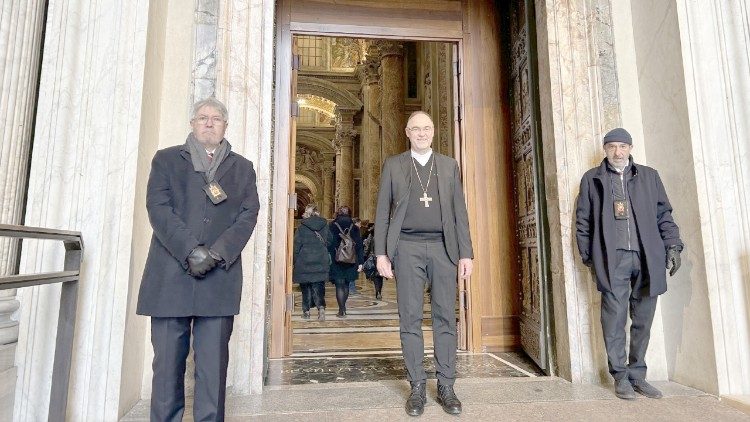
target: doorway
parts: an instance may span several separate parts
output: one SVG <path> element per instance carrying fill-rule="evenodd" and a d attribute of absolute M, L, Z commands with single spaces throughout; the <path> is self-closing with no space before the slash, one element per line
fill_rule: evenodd
<path fill-rule="evenodd" d="M 336 154 L 349 154 L 354 163 L 363 158 L 361 134 L 367 132 L 367 115 L 363 113 L 365 99 L 330 87 L 341 77 L 331 70 L 312 79 L 304 70 L 301 55 L 293 53 L 293 46 L 308 48 L 316 43 L 331 42 L 316 57 L 331 60 L 334 38 L 338 49 L 350 46 L 350 58 L 357 49 L 366 60 L 368 44 L 377 40 L 401 43 L 419 51 L 419 44 L 451 45 L 450 64 L 446 70 L 453 82 L 450 94 L 452 115 L 447 122 L 454 127 L 452 151 L 461 166 L 475 253 L 475 272 L 469 281 L 462 283 L 457 304 L 461 319 L 460 348 L 476 354 L 525 350 L 541 368 L 548 369 L 546 307 L 544 271 L 539 271 L 543 257 L 534 247 L 535 230 L 528 230 L 522 239 L 517 232 L 521 223 L 528 229 L 539 219 L 537 168 L 533 164 L 537 157 L 526 148 L 520 155 L 514 148 L 520 135 L 532 140 L 539 138 L 530 130 L 524 134 L 513 120 L 520 106 L 518 94 L 535 82 L 526 75 L 512 72 L 516 55 L 528 57 L 529 49 L 511 51 L 510 29 L 529 28 L 508 18 L 513 13 L 526 19 L 526 11 L 512 12 L 505 2 L 471 1 L 431 1 L 422 3 L 361 1 L 343 4 L 325 1 L 278 1 L 275 146 L 288 161 L 276 166 L 274 204 L 288 203 L 286 219 L 276 210 L 273 216 L 275 233 L 286 232 L 288 237 L 276 236 L 272 246 L 268 357 L 277 359 L 294 353 L 295 294 L 291 280 L 291 243 L 297 207 L 308 200 L 336 206 L 336 198 L 350 198 L 358 213 L 367 216 L 368 204 L 361 201 L 372 188 L 363 177 L 364 168 L 338 168 Z M 341 151 L 310 158 L 311 150 L 297 151 L 301 147 L 327 143 L 326 128 L 308 128 L 301 142 L 301 127 L 330 118 L 332 106 L 319 98 L 334 102 L 335 126 L 345 135 L 338 138 Z M 399 128 L 404 145 L 394 142 L 380 146 L 381 159 L 407 149 L 402 124 Z M 320 184 L 297 167 L 313 168 L 318 159 L 328 163 L 321 171 Z M 329 178 L 339 177 L 352 183 L 326 189 L 323 170 L 331 172 Z M 408 88 L 408 69 L 403 70 L 404 91 Z M 521 199 L 526 202 L 523 215 L 518 210 Z M 529 310 L 533 311 L 533 324 L 529 324 Z M 379 126 L 380 137 L 389 129 Z M 516 182 L 522 170 L 524 183 Z M 408 101 L 401 112 L 404 120 Z M 297 92 L 303 86 L 311 92 Z M 363 89 L 361 79 L 355 89 Z M 529 119 L 524 127 L 531 128 Z"/>
<path fill-rule="evenodd" d="M 409 114 L 420 109 L 434 116 L 434 132 L 433 151 L 451 157 L 456 157 L 460 128 L 453 116 L 457 108 L 454 102 L 455 79 L 454 68 L 456 43 L 443 42 L 293 35 L 295 85 L 291 88 L 296 105 L 292 117 L 296 122 L 290 149 L 294 151 L 294 193 L 297 207 L 292 224 L 295 230 L 299 227 L 303 211 L 311 204 L 316 205 L 322 217 L 331 222 L 340 206 L 349 207 L 365 245 L 365 254 L 370 251 L 368 237 L 374 223 L 380 170 L 386 157 L 408 150 L 408 141 L 403 131 Z M 318 320 L 315 308 L 309 315 L 302 312 L 300 285 L 290 285 L 294 303 L 292 314 L 292 356 L 300 356 L 357 352 L 396 352 L 400 350 L 397 309 L 394 280 L 383 280 L 381 292 L 376 292 L 375 283 L 380 287 L 380 280 L 369 280 L 362 273 L 352 284 L 345 304 L 347 316 L 337 317 L 337 300 L 332 283 L 325 283 L 327 312 L 324 320 Z M 427 285 L 424 297 L 423 329 L 426 347 L 431 352 L 430 289 Z M 465 313 L 457 312 L 459 332 L 466 332 Z M 465 335 L 460 338 L 459 349 L 466 349 Z M 456 310 L 460 311 L 459 295 L 455 301 Z"/>

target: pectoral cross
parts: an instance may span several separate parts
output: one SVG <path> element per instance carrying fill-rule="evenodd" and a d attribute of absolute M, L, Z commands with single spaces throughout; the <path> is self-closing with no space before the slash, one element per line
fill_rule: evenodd
<path fill-rule="evenodd" d="M 426 208 L 430 206 L 429 202 L 433 200 L 433 198 L 427 196 L 427 192 L 424 192 L 422 197 L 418 200 L 424 203 L 424 205 Z"/>

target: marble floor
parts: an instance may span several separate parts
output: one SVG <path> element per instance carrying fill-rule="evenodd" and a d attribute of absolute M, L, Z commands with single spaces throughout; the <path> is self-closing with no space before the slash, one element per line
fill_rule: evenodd
<path fill-rule="evenodd" d="M 228 394 L 226 405 L 226 420 L 235 422 L 254 421 L 386 421 L 415 420 L 404 413 L 403 405 L 409 391 L 398 338 L 398 323 L 393 286 L 386 285 L 382 300 L 375 300 L 371 283 L 362 283 L 362 294 L 351 299 L 348 318 L 338 320 L 331 311 L 324 322 L 302 319 L 297 293 L 297 309 L 294 315 L 294 354 L 286 359 L 271 359 L 262 394 L 246 396 Z M 446 415 L 436 402 L 436 384 L 432 357 L 429 312 L 427 306 L 423 326 L 427 351 L 424 363 L 429 377 L 426 409 L 422 420 L 435 421 L 459 419 L 474 421 L 634 421 L 750 421 L 750 415 L 730 406 L 727 401 L 672 382 L 654 382 L 664 393 L 664 399 L 654 400 L 641 397 L 633 401 L 620 400 L 613 395 L 613 385 L 574 384 L 559 378 L 545 376 L 524 353 L 458 353 L 456 391 L 463 404 L 463 413 L 458 417 Z M 141 399 L 121 420 L 131 422 L 148 420 L 150 401 Z M 187 397 L 184 420 L 192 421 L 192 397 Z M 327 291 L 329 310 L 336 310 L 333 288 L 329 285 Z"/>
<path fill-rule="evenodd" d="M 320 356 L 296 357 L 270 360 L 265 386 L 308 384 L 337 383 L 396 380 L 404 379 L 406 371 L 402 356 L 398 354 L 366 354 L 356 355 Z M 544 376 L 522 353 L 502 353 L 498 354 L 486 353 L 459 353 L 456 360 L 457 378 L 512 377 L 531 377 Z M 435 379 L 435 370 L 432 357 L 428 353 L 423 362 L 429 379 Z"/>
<path fill-rule="evenodd" d="M 395 282 L 386 280 L 383 288 L 382 299 L 376 299 L 372 282 L 361 277 L 357 282 L 357 294 L 350 295 L 346 304 L 347 315 L 344 319 L 336 316 L 338 308 L 335 296 L 335 287 L 331 284 L 326 282 L 326 321 L 317 321 L 317 310 L 312 310 L 310 319 L 303 319 L 301 307 L 301 295 L 298 284 L 294 286 L 295 309 L 293 313 L 293 356 L 297 356 L 301 353 L 328 353 L 352 351 L 400 351 L 398 323 L 398 312 L 396 300 Z M 429 294 L 425 293 L 423 329 L 426 348 L 432 348 Z"/>
<path fill-rule="evenodd" d="M 290 357 L 270 360 L 265 385 L 269 386 L 399 380 L 404 380 L 405 369 L 400 344 L 395 286 L 394 281 L 386 281 L 383 290 L 382 299 L 376 299 L 372 282 L 361 278 L 357 283 L 358 294 L 351 295 L 347 303 L 347 318 L 339 318 L 334 315 L 337 309 L 334 287 L 326 284 L 327 315 L 325 321 L 316 320 L 317 310 L 312 310 L 310 319 L 303 318 L 301 308 L 301 294 L 295 285 L 295 310 L 293 314 L 293 353 Z M 522 353 L 470 353 L 460 352 L 457 357 L 457 378 L 492 377 L 536 377 L 544 374 Z M 424 363 L 429 379 L 435 379 L 435 372 L 432 354 L 433 341 L 430 314 L 429 294 L 425 293 L 423 326 L 425 349 Z"/>
<path fill-rule="evenodd" d="M 611 385 L 575 384 L 556 377 L 511 377 L 507 378 L 466 378 L 457 380 L 455 387 L 456 393 L 463 403 L 463 413 L 458 417 L 446 415 L 435 401 L 436 391 L 435 381 L 428 382 L 426 412 L 419 418 L 410 418 L 402 409 L 410 388 L 405 381 L 382 381 L 273 386 L 267 386 L 261 395 L 241 396 L 229 395 L 226 405 L 226 421 L 238 422 L 251 421 L 390 421 L 440 421 L 449 420 L 526 422 L 531 421 L 625 421 L 639 422 L 662 421 L 698 421 L 719 422 L 750 421 L 750 415 L 730 406 L 724 400 L 676 383 L 663 381 L 654 383 L 664 394 L 664 399 L 654 400 L 640 396 L 632 402 L 615 398 Z M 120 420 L 130 422 L 148 422 L 149 400 L 141 400 Z M 192 421 L 192 397 L 186 400 L 185 421 Z"/>

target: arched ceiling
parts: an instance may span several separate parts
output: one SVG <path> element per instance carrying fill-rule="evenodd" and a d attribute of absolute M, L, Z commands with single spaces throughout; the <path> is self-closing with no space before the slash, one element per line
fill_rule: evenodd
<path fill-rule="evenodd" d="M 296 134 L 296 139 L 298 144 L 305 145 L 310 147 L 318 151 L 323 152 L 334 153 L 334 149 L 333 147 L 332 140 L 325 137 L 320 134 L 310 131 L 298 130 Z"/>
<path fill-rule="evenodd" d="M 333 83 L 316 77 L 299 75 L 297 83 L 297 94 L 312 95 L 327 99 L 335 103 L 338 109 L 360 110 L 363 104 L 358 97 L 347 91 L 339 88 Z"/>
<path fill-rule="evenodd" d="M 304 174 L 299 172 L 295 173 L 295 184 L 300 184 L 304 186 L 311 193 L 313 198 L 319 197 L 319 193 L 320 189 L 318 181 L 309 175 Z"/>

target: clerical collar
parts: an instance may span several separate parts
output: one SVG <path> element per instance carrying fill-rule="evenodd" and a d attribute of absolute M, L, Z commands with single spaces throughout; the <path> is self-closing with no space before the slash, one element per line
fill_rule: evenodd
<path fill-rule="evenodd" d="M 411 157 L 412 157 L 423 166 L 425 166 L 428 162 L 432 154 L 432 149 L 430 149 L 426 152 L 422 154 L 418 153 L 412 149 L 411 152 Z"/>

